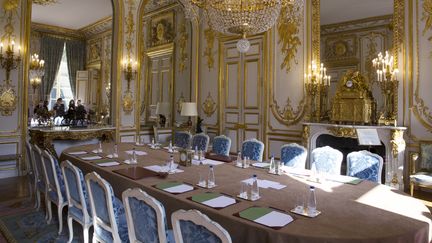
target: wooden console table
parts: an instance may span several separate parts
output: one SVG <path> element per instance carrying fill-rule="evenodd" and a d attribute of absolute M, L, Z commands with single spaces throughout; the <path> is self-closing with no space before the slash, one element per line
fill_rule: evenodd
<path fill-rule="evenodd" d="M 113 140 L 115 132 L 115 127 L 101 127 L 79 128 L 62 127 L 42 128 L 37 127 L 33 127 L 28 129 L 29 130 L 30 142 L 39 146 L 39 147 L 47 150 L 57 157 L 57 154 L 54 147 L 53 140 L 85 140 L 90 139 L 97 138 L 102 141 L 106 141 L 108 142 Z"/>

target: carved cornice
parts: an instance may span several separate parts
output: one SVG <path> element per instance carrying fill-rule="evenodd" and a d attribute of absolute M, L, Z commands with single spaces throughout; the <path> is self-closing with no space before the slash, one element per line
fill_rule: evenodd
<path fill-rule="evenodd" d="M 371 28 L 384 26 L 388 26 L 392 25 L 393 17 L 393 15 L 383 15 L 385 16 L 380 16 L 368 18 L 361 19 L 350 21 L 342 22 L 334 24 L 322 25 L 321 28 L 321 35 L 325 35 L 330 33 L 333 34 L 337 32 L 352 31 L 350 30 L 357 29 L 355 30 L 366 28 Z"/>
<path fill-rule="evenodd" d="M 101 19 L 94 23 L 79 29 L 78 31 L 82 33 L 83 35 L 87 37 L 95 35 L 108 31 L 112 30 L 112 16 L 108 16 L 106 17 Z"/>
<path fill-rule="evenodd" d="M 45 35 L 51 35 L 55 37 L 67 39 L 85 39 L 85 36 L 80 31 L 62 27 L 44 24 L 33 22 L 31 24 L 31 30 L 34 31 L 39 32 Z"/>
<path fill-rule="evenodd" d="M 146 14 L 147 13 L 152 12 L 157 10 L 166 6 L 178 2 L 175 0 L 150 0 L 146 5 L 144 10 Z"/>

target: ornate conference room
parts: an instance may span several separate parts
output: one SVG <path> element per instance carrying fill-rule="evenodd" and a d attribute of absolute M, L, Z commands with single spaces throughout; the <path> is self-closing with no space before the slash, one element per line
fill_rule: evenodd
<path fill-rule="evenodd" d="M 89 242 L 264 243 L 269 242 L 326 243 L 420 243 L 432 241 L 432 98 L 432 0 L 54 0 L 1 0 L 0 18 L 0 242 Z"/>

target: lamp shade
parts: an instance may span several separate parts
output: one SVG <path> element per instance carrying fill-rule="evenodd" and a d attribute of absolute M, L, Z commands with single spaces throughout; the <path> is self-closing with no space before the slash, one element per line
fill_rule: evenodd
<path fill-rule="evenodd" d="M 156 110 L 155 112 L 156 114 L 160 114 L 165 115 L 170 114 L 170 104 L 167 102 L 158 102 L 156 106 Z"/>
<path fill-rule="evenodd" d="M 197 106 L 195 102 L 183 102 L 182 105 L 181 116 L 197 116 L 198 114 L 197 110 Z"/>

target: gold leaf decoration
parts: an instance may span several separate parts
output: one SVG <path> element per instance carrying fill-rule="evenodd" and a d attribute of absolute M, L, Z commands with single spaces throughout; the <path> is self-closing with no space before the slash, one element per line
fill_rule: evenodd
<path fill-rule="evenodd" d="M 0 86 L 0 112 L 2 116 L 11 116 L 17 105 L 17 96 L 13 86 L 9 84 L 11 83 L 7 81 L 6 80 L 6 84 Z"/>
<path fill-rule="evenodd" d="M 423 5 L 423 12 L 422 21 L 425 21 L 425 27 L 423 31 L 423 35 L 425 35 L 427 31 L 431 30 L 432 28 L 432 0 L 424 0 Z M 432 41 L 432 36 L 431 35 L 428 39 L 431 43 Z M 431 58 L 432 56 L 432 51 L 431 53 Z"/>
<path fill-rule="evenodd" d="M 298 35 L 299 33 L 300 19 L 291 17 L 290 19 L 288 16 L 294 16 L 294 11 L 298 11 L 300 10 L 291 5 L 286 7 L 282 8 L 280 15 L 280 19 L 277 25 L 277 28 L 279 36 L 278 44 L 282 44 L 281 50 L 283 55 L 284 55 L 284 59 L 280 66 L 283 70 L 285 67 L 287 72 L 291 70 L 291 62 L 293 59 L 295 64 L 299 63 L 295 59 L 295 55 L 297 54 L 298 48 L 301 44 L 301 41 Z"/>
<path fill-rule="evenodd" d="M 303 97 L 299 104 L 296 111 L 295 111 L 291 105 L 291 102 L 289 98 L 287 98 L 287 101 L 284 107 L 281 109 L 277 103 L 277 102 L 273 97 L 273 103 L 269 105 L 272 111 L 272 112 L 277 120 L 282 123 L 288 125 L 296 124 L 297 123 L 302 119 L 306 105 L 305 104 L 306 102 L 304 97 Z"/>
<path fill-rule="evenodd" d="M 207 59 L 207 66 L 209 69 L 209 70 L 213 68 L 214 66 L 214 59 L 213 55 L 214 53 L 213 48 L 216 34 L 215 31 L 210 28 L 208 28 L 204 30 L 204 36 L 206 40 L 207 45 L 204 51 L 204 57 L 208 58 Z"/>
<path fill-rule="evenodd" d="M 217 105 L 216 104 L 212 97 L 210 92 L 209 92 L 207 97 L 205 101 L 203 102 L 202 107 L 202 108 L 204 112 L 207 116 L 207 117 L 211 117 L 216 110 Z"/>
<path fill-rule="evenodd" d="M 122 106 L 123 104 L 123 110 L 128 116 L 133 111 L 134 103 L 134 99 L 132 91 L 128 90 L 126 90 L 123 97 L 123 101 Z"/>
<path fill-rule="evenodd" d="M 178 40 L 180 52 L 179 71 L 180 73 L 184 71 L 186 68 L 186 60 L 188 59 L 188 55 L 186 49 L 188 38 L 188 34 L 186 30 L 186 25 L 183 19 L 183 23 L 180 25 L 179 34 L 179 40 Z"/>

